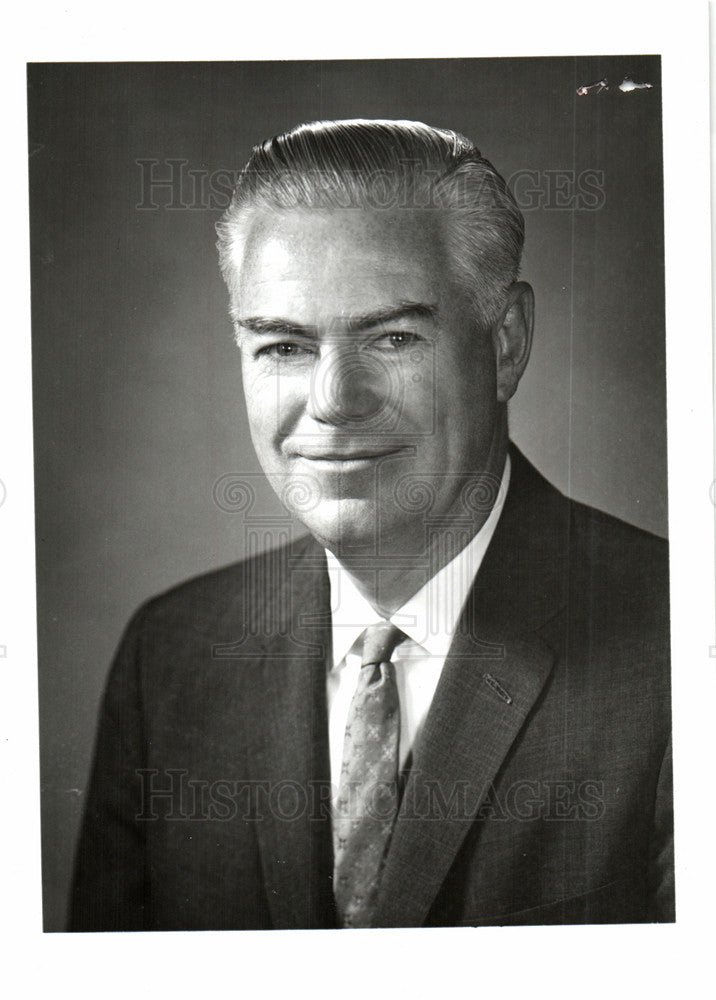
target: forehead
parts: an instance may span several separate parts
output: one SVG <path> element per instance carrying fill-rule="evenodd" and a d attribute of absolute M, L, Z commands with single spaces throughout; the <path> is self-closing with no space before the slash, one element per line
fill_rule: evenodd
<path fill-rule="evenodd" d="M 255 315 L 278 315 L 300 322 L 314 323 L 388 306 L 398 301 L 433 302 L 449 299 L 451 292 L 442 228 L 436 212 L 421 210 L 370 211 L 359 209 L 318 210 L 275 210 L 257 209 L 247 228 L 236 290 L 240 310 Z"/>

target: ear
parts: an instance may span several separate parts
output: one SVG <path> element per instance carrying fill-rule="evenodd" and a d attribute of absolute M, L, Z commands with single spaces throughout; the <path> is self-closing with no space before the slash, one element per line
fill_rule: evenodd
<path fill-rule="evenodd" d="M 511 287 L 500 318 L 492 329 L 492 335 L 496 361 L 496 382 L 498 402 L 506 403 L 514 394 L 528 362 L 532 343 L 534 316 L 534 294 L 530 285 L 525 282 L 516 282 Z"/>

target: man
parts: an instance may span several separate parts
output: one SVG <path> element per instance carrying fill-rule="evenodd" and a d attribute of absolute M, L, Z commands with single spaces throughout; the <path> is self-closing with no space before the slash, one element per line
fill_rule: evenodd
<path fill-rule="evenodd" d="M 228 285 L 252 436 L 262 466 L 282 499 L 311 535 L 188 583 L 151 602 L 135 616 L 120 647 L 105 697 L 73 892 L 72 929 L 204 929 L 637 922 L 674 919 L 670 777 L 667 560 L 660 540 L 560 496 L 508 442 L 506 408 L 530 357 L 533 293 L 518 277 L 524 222 L 502 179 L 467 139 L 420 123 L 351 121 L 303 125 L 255 148 L 218 230 L 221 266 Z"/>

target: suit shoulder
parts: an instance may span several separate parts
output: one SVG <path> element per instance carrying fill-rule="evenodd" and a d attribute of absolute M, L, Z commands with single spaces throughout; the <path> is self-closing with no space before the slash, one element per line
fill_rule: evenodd
<path fill-rule="evenodd" d="M 668 544 L 665 540 L 602 511 L 567 497 L 551 484 L 512 446 L 513 475 L 503 517 L 511 542 L 500 557 L 508 558 L 511 550 L 519 549 L 522 561 L 532 560 L 547 576 L 556 574 L 570 584 L 570 601 L 579 603 L 579 595 L 598 597 L 602 604 L 609 605 L 612 597 L 627 592 L 632 594 L 632 602 L 641 594 L 659 593 L 665 600 L 668 596 Z"/>
<path fill-rule="evenodd" d="M 132 620 L 142 624 L 158 624 L 164 621 L 185 621 L 190 618 L 197 622 L 217 619 L 249 590 L 259 585 L 263 587 L 269 578 L 276 587 L 280 584 L 283 570 L 297 560 L 300 564 L 317 545 L 310 536 L 303 536 L 287 544 L 275 547 L 230 564 L 190 578 L 152 597 L 142 604 Z"/>
<path fill-rule="evenodd" d="M 616 570 L 629 574 L 630 570 L 640 575 L 645 572 L 668 575 L 668 541 L 645 530 L 623 521 L 600 510 L 575 501 L 569 501 L 572 540 L 584 550 L 590 561 L 600 563 L 608 561 Z"/>
<path fill-rule="evenodd" d="M 605 513 L 576 502 L 570 502 L 570 592 L 575 605 L 584 605 L 583 611 L 590 619 L 593 628 L 625 639 L 637 637 L 642 644 L 651 641 L 660 648 L 667 650 L 669 626 L 669 561 L 667 541 Z"/>

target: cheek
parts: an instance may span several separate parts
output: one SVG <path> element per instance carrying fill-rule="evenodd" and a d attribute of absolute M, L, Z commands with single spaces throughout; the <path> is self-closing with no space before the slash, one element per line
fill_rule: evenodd
<path fill-rule="evenodd" d="M 435 428 L 444 434 L 455 435 L 461 442 L 463 437 L 469 438 L 474 431 L 489 422 L 496 405 L 496 378 L 491 352 L 472 349 L 442 357 L 442 365 L 437 367 L 433 388 L 432 410 L 435 416 Z"/>
<path fill-rule="evenodd" d="M 255 365 L 244 362 L 242 369 L 242 381 L 245 404 L 250 428 L 255 447 L 259 450 L 261 443 L 272 437 L 275 432 L 277 397 L 276 387 L 270 383 Z"/>
<path fill-rule="evenodd" d="M 243 371 L 243 388 L 247 412 L 254 440 L 268 442 L 273 440 L 290 432 L 305 403 L 305 379 L 280 374 L 276 371 L 256 366 L 246 366 Z"/>

